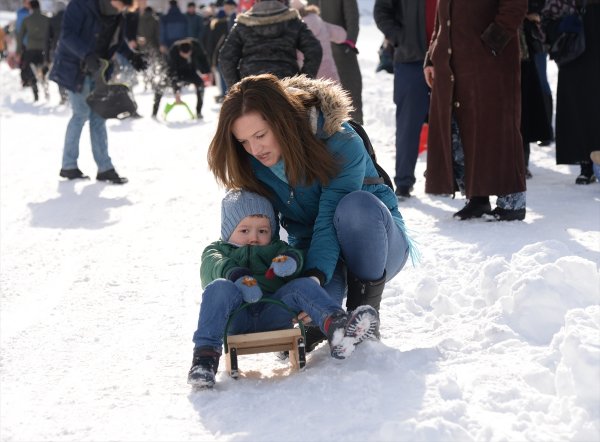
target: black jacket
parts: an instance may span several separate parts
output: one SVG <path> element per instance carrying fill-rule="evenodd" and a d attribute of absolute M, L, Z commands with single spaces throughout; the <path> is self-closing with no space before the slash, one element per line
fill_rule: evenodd
<path fill-rule="evenodd" d="M 391 42 L 394 48 L 394 63 L 404 63 L 424 61 L 429 42 L 426 41 L 425 16 L 425 1 L 403 0 L 376 0 L 374 8 L 374 19 L 378 28 L 383 32 L 387 40 Z"/>
<path fill-rule="evenodd" d="M 264 73 L 271 73 L 281 78 L 303 73 L 311 77 L 316 77 L 322 56 L 322 49 L 319 41 L 301 19 L 297 11 L 293 9 L 289 9 L 283 4 L 278 1 L 271 0 L 258 3 L 246 13 L 238 15 L 236 22 L 222 48 L 219 55 L 219 62 L 228 87 L 234 84 L 246 76 Z M 297 61 L 297 49 L 304 54 L 304 65 L 300 70 Z"/>

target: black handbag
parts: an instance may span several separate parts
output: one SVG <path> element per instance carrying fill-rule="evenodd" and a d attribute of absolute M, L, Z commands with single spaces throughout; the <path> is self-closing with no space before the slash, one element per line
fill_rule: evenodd
<path fill-rule="evenodd" d="M 548 53 L 550 59 L 554 60 L 559 67 L 561 67 L 571 62 L 581 56 L 585 50 L 585 37 L 583 21 L 583 16 L 585 13 L 585 1 L 580 10 L 575 12 L 547 22 L 546 25 L 546 32 L 550 45 Z"/>
<path fill-rule="evenodd" d="M 101 60 L 102 66 L 94 76 L 95 85 L 94 89 L 85 100 L 93 111 L 105 119 L 115 118 L 120 119 L 124 119 L 135 115 L 137 110 L 137 105 L 128 86 L 121 84 L 108 84 L 104 79 L 104 74 L 109 65 L 108 61 Z"/>

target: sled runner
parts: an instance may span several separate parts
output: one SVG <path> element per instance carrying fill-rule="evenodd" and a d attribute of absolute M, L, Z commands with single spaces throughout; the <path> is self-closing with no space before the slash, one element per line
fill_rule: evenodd
<path fill-rule="evenodd" d="M 306 366 L 305 345 L 305 330 L 302 321 L 298 320 L 299 328 L 288 329 L 228 336 L 228 331 L 232 321 L 238 313 L 253 304 L 249 303 L 244 303 L 230 315 L 224 331 L 224 348 L 227 370 L 232 378 L 237 379 L 239 375 L 238 362 L 238 356 L 252 354 L 274 352 L 288 351 L 290 364 L 296 370 L 301 370 Z M 265 298 L 261 298 L 258 302 L 275 304 L 287 310 L 292 316 L 297 318 L 296 314 L 290 310 L 288 306 L 281 302 L 273 299 Z"/>

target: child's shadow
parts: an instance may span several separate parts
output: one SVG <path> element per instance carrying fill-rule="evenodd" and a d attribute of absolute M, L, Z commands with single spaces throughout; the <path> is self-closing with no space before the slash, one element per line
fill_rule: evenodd
<path fill-rule="evenodd" d="M 126 197 L 106 198 L 99 195 L 107 184 L 95 182 L 84 186 L 80 193 L 76 193 L 76 181 L 61 181 L 58 186 L 59 196 L 42 202 L 28 204 L 32 214 L 30 223 L 32 227 L 67 229 L 100 229 L 115 224 L 116 220 L 110 220 L 110 213 L 108 209 L 132 204 Z"/>

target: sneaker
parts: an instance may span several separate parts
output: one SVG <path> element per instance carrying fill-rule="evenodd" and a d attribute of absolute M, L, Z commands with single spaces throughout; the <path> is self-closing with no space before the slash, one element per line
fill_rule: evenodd
<path fill-rule="evenodd" d="M 411 197 L 410 191 L 412 190 L 412 187 L 406 186 L 398 186 L 395 191 L 396 197 L 397 195 L 398 200 L 404 200 Z"/>
<path fill-rule="evenodd" d="M 331 356 L 337 359 L 346 359 L 354 350 L 355 346 L 367 339 L 373 339 L 377 337 L 379 332 L 379 316 L 376 310 L 372 307 L 368 305 L 358 306 L 352 313 L 341 313 L 331 316 L 327 331 L 328 340 L 331 351 Z"/>
<path fill-rule="evenodd" d="M 124 177 L 119 176 L 115 170 L 116 169 L 110 169 L 106 171 L 101 173 L 98 173 L 96 179 L 99 181 L 105 181 L 110 182 L 114 184 L 124 184 L 128 182 L 128 179 Z"/>
<path fill-rule="evenodd" d="M 497 207 L 487 215 L 486 213 L 486 219 L 489 221 L 512 221 L 517 220 L 521 221 L 524 220 L 526 213 L 526 208 L 513 210 L 509 209 L 505 209 Z"/>
<path fill-rule="evenodd" d="M 187 383 L 197 388 L 212 388 L 215 383 L 215 379 L 219 364 L 220 354 L 211 347 L 199 347 L 194 349 L 192 366 L 189 371 Z"/>
<path fill-rule="evenodd" d="M 61 169 L 59 173 L 60 177 L 66 178 L 70 180 L 79 179 L 89 179 L 89 176 L 83 174 L 82 171 L 77 168 L 73 169 Z"/>
<path fill-rule="evenodd" d="M 457 218 L 461 220 L 465 220 L 475 218 L 479 218 L 486 214 L 491 214 L 491 208 L 489 200 L 489 197 L 472 197 L 467 203 L 464 208 L 454 214 L 453 217 Z"/>

